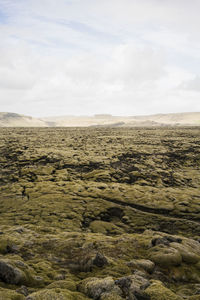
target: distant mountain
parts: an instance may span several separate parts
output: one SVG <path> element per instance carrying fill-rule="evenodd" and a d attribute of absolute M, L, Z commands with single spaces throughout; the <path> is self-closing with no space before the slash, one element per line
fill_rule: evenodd
<path fill-rule="evenodd" d="M 162 114 L 158 114 L 147 116 L 142 116 L 138 118 L 141 120 L 149 120 L 160 123 L 174 125 L 200 125 L 200 112 L 188 112 L 186 113 L 178 113 Z"/>
<path fill-rule="evenodd" d="M 122 127 L 129 126 L 133 127 L 138 126 L 165 126 L 170 125 L 183 126 L 192 125 L 190 126 L 200 125 L 200 112 L 190 112 L 188 113 L 179 113 L 161 114 L 138 116 L 127 116 L 129 117 L 121 116 L 114 116 L 107 114 L 100 114 L 92 116 L 65 116 L 44 118 L 45 121 L 54 122 L 58 126 L 70 126 L 68 127 L 75 126 L 111 126 L 115 127 L 118 126 Z"/>
<path fill-rule="evenodd" d="M 48 125 L 48 123 L 40 119 L 35 118 L 28 116 L 17 114 L 16 113 L 0 112 L 0 127 L 47 127 Z"/>
<path fill-rule="evenodd" d="M 124 127 L 135 127 L 170 126 L 200 126 L 200 112 L 177 113 L 163 114 L 159 114 L 139 116 L 113 116 L 109 114 L 100 114 L 92 116 L 61 116 L 41 118 L 35 118 L 28 116 L 7 112 L 2 112 L 0 115 L 0 127 L 85 127 Z"/>

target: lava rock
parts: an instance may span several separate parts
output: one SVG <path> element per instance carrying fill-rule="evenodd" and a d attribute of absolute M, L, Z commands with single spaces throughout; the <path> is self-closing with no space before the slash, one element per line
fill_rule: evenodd
<path fill-rule="evenodd" d="M 135 259 L 130 261 L 127 264 L 128 267 L 136 269 L 142 269 L 148 272 L 148 273 L 152 273 L 155 267 L 154 261 L 153 263 L 151 260 L 143 259 Z"/>
<path fill-rule="evenodd" d="M 112 292 L 113 291 L 118 292 L 119 296 L 121 292 L 120 289 L 115 286 L 115 283 L 112 277 L 108 277 L 101 279 L 102 278 L 91 277 L 93 278 L 88 278 L 84 280 L 79 284 L 78 289 L 79 291 L 96 300 L 96 299 L 100 299 L 101 296 L 103 296 L 103 294 Z"/>
<path fill-rule="evenodd" d="M 156 280 L 152 280 L 151 284 L 145 291 L 148 296 L 150 296 L 150 299 L 153 300 L 182 300 L 183 298 L 178 296 L 170 290 L 164 286 L 162 282 Z"/>
<path fill-rule="evenodd" d="M 181 264 L 182 262 L 182 257 L 178 250 L 171 247 L 166 247 L 168 246 L 160 244 L 150 249 L 149 256 L 149 258 L 157 265 L 164 266 L 162 267 L 171 266 L 177 266 Z"/>
<path fill-rule="evenodd" d="M 25 275 L 24 272 L 8 263 L 8 262 L 1 260 L 0 263 L 0 279 L 4 282 L 10 284 L 16 284 L 23 283 L 25 279 Z"/>
<path fill-rule="evenodd" d="M 165 237 L 160 237 L 152 239 L 151 244 L 152 248 L 153 247 L 157 245 L 161 245 L 160 244 L 168 246 L 173 242 L 180 243 L 182 242 L 182 239 L 181 238 L 177 238 L 172 236 L 163 236 Z"/>
<path fill-rule="evenodd" d="M 108 264 L 108 262 L 105 256 L 100 253 L 97 253 L 96 256 L 93 261 L 93 264 L 97 266 L 98 267 L 103 267 L 103 266 Z"/>
<path fill-rule="evenodd" d="M 29 293 L 27 287 L 23 285 L 21 287 L 16 290 L 16 292 L 25 296 L 28 296 Z"/>
<path fill-rule="evenodd" d="M 139 299 L 143 300 L 141 299 L 147 300 L 151 298 L 146 294 L 144 290 L 149 286 L 149 281 L 144 277 L 140 274 L 145 275 L 144 273 L 140 272 L 139 272 L 132 275 L 120 278 L 119 279 L 115 281 L 115 284 L 119 286 L 122 291 L 124 297 L 128 297 L 128 299 L 132 300 Z"/>
<path fill-rule="evenodd" d="M 129 291 L 132 281 L 130 277 L 123 277 L 115 281 L 115 284 L 118 285 L 123 292 L 124 295 L 128 295 L 129 293 Z"/>

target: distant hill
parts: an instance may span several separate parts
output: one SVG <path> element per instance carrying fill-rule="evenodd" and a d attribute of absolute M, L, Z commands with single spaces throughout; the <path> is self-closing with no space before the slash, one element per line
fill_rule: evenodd
<path fill-rule="evenodd" d="M 35 118 L 28 116 L 17 114 L 16 113 L 0 112 L 0 127 L 47 127 L 48 125 L 48 123 L 40 119 Z"/>
<path fill-rule="evenodd" d="M 186 113 L 180 113 L 162 114 L 158 114 L 147 116 L 142 116 L 138 118 L 141 120 L 149 120 L 160 123 L 174 125 L 200 125 L 200 112 L 188 112 Z"/>
<path fill-rule="evenodd" d="M 187 113 L 179 113 L 161 114 L 138 116 L 130 116 L 126 117 L 122 116 L 114 116 L 107 114 L 100 114 L 92 116 L 65 116 L 44 118 L 45 122 L 46 121 L 54 122 L 58 126 L 88 126 L 103 126 L 124 127 L 129 126 L 133 127 L 138 126 L 165 126 L 170 125 L 183 126 L 192 125 L 190 126 L 200 125 L 200 112 L 189 112 Z"/>
<path fill-rule="evenodd" d="M 7 112 L 2 112 L 0 115 L 0 127 L 80 127 L 91 127 L 89 126 L 96 127 L 137 127 L 168 126 L 200 126 L 200 112 L 177 113 L 163 114 L 159 114 L 139 116 L 114 116 L 107 114 L 100 114 L 92 116 L 61 116 L 41 118 L 35 118 L 28 116 Z"/>

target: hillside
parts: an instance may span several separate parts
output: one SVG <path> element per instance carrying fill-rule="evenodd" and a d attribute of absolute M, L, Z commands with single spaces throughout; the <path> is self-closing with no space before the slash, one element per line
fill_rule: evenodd
<path fill-rule="evenodd" d="M 126 127 L 139 127 L 172 126 L 196 126 L 200 125 L 200 112 L 192 112 L 190 113 L 184 113 L 162 114 L 139 116 L 114 116 L 107 114 L 102 114 L 91 116 L 63 116 L 40 118 L 35 118 L 28 116 L 12 113 L 0 113 L 0 127 L 88 127 L 93 126 Z"/>
<path fill-rule="evenodd" d="M 48 126 L 48 123 L 40 119 L 31 117 L 32 116 L 27 116 L 14 113 L 2 112 L 0 112 L 0 127 L 44 127 Z"/>
<path fill-rule="evenodd" d="M 146 120 L 148 117 L 148 120 L 153 121 L 158 123 L 176 125 L 200 125 L 200 113 L 198 112 L 188 112 L 186 113 L 179 113 L 163 114 L 159 114 L 147 116 L 142 116 L 137 118 L 140 120 Z"/>

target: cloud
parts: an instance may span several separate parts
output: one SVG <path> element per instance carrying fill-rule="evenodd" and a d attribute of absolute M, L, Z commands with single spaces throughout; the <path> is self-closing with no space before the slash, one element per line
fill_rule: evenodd
<path fill-rule="evenodd" d="M 181 90 L 191 91 L 198 92 L 199 94 L 200 90 L 200 76 L 195 76 L 195 77 L 189 80 L 186 80 L 181 83 L 178 88 Z"/>
<path fill-rule="evenodd" d="M 64 0 L 57 2 L 53 0 L 0 0 L 0 91 L 1 95 L 0 104 L 0 111 L 11 111 L 38 116 L 42 115 L 111 113 L 116 114 L 135 114 L 200 110 L 198 97 L 199 87 L 199 65 L 200 41 L 198 30 L 200 23 L 198 13 L 200 6 L 200 2 L 195 0 L 188 4 L 186 0 L 163 1 L 153 0 L 113 0 L 107 1 L 87 0 L 83 1 L 77 0 L 70 1 Z"/>

